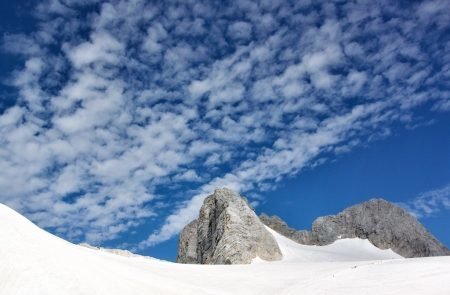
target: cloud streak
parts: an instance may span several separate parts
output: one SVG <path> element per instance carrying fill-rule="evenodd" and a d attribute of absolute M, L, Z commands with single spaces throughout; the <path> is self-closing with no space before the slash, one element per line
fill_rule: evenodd
<path fill-rule="evenodd" d="M 417 218 L 424 218 L 432 216 L 439 213 L 443 211 L 450 210 L 450 185 L 437 189 L 431 190 L 427 192 L 422 193 L 410 201 L 406 203 L 400 204 L 404 207 L 412 214 Z"/>

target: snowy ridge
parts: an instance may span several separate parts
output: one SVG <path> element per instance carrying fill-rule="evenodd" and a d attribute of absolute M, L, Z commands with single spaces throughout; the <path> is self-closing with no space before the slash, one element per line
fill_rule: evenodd
<path fill-rule="evenodd" d="M 450 257 L 441 257 L 406 259 L 394 259 L 389 251 L 376 251 L 362 240 L 341 240 L 327 248 L 317 249 L 302 246 L 273 233 L 281 247 L 284 255 L 284 260 L 277 262 L 246 265 L 185 265 L 140 257 L 125 257 L 72 244 L 43 231 L 19 214 L 0 203 L 0 294 L 29 295 L 75 295 L 88 294 L 103 295 L 184 294 L 359 294 L 439 294 L 446 295 L 450 294 Z M 363 258 L 370 261 L 354 261 Z"/>
<path fill-rule="evenodd" d="M 139 255 L 131 252 L 127 250 L 119 249 L 114 249 L 99 247 L 93 246 L 87 243 L 80 243 L 79 246 L 85 247 L 93 250 L 105 252 L 121 256 L 126 257 L 138 257 L 148 259 L 156 259 L 152 257 Z"/>

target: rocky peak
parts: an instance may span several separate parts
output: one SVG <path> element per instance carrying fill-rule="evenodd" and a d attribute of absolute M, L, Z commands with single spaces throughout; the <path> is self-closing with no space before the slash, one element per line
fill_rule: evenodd
<path fill-rule="evenodd" d="M 449 255 L 450 253 L 447 248 L 443 245 L 430 233 L 415 218 L 402 208 L 394 204 L 382 199 L 372 199 L 368 201 L 348 208 L 336 215 L 321 217 L 315 220 L 312 227 L 312 242 L 318 245 L 323 245 L 331 243 L 339 237 L 343 238 L 352 237 L 366 238 L 376 246 L 382 249 L 390 248 L 399 254 L 405 257 L 416 257 Z"/>
<path fill-rule="evenodd" d="M 213 264 L 243 264 L 250 263 L 254 258 L 258 257 L 265 260 L 279 260 L 282 256 L 281 252 L 273 236 L 269 233 L 253 211 L 244 199 L 229 189 L 224 188 L 222 189 L 216 189 L 214 193 L 206 198 L 200 210 L 198 219 L 186 226 L 180 235 L 178 254 L 177 262 L 186 263 Z"/>
<path fill-rule="evenodd" d="M 336 215 L 325 216 L 317 218 L 313 223 L 311 231 L 297 231 L 287 226 L 287 224 L 278 217 L 269 217 L 265 215 L 260 216 L 260 219 L 268 226 L 289 238 L 302 244 L 317 245 L 326 245 L 332 243 L 340 238 L 360 238 L 367 239 L 373 244 L 379 248 L 384 249 L 391 249 L 404 257 L 416 257 L 450 255 L 449 250 L 443 245 L 431 234 L 412 216 L 402 208 L 383 199 L 373 199 L 348 208 Z"/>

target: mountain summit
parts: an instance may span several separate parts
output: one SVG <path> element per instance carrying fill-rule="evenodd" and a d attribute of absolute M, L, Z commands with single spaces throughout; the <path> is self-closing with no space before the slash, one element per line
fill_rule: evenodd
<path fill-rule="evenodd" d="M 257 257 L 267 261 L 280 260 L 282 255 L 275 239 L 264 226 L 257 216 L 247 203 L 247 201 L 229 189 L 224 188 L 222 189 L 216 189 L 214 193 L 205 199 L 200 211 L 199 218 L 186 226 L 180 235 L 177 262 L 186 263 L 213 264 L 247 264 Z"/>
<path fill-rule="evenodd" d="M 425 228 L 420 222 L 401 207 L 382 199 L 373 199 L 350 207 L 335 215 L 326 216 L 317 218 L 313 223 L 311 231 L 297 231 L 291 228 L 283 221 L 278 217 L 274 216 L 270 217 L 264 214 L 259 217 L 263 223 L 280 233 L 299 243 L 309 245 L 328 245 L 341 238 L 357 238 L 368 239 L 372 244 L 381 249 L 391 249 L 402 256 L 407 258 L 414 257 L 421 257 L 450 255 L 449 250 L 442 244 L 430 233 Z"/>

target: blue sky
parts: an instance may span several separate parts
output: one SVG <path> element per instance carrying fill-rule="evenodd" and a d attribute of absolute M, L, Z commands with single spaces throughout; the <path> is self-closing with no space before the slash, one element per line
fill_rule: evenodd
<path fill-rule="evenodd" d="M 16 209 L 41 226 L 71 241 L 126 248 L 161 258 L 173 259 L 176 251 L 176 237 L 184 225 L 196 216 L 203 199 L 217 187 L 229 187 L 248 197 L 258 212 L 278 214 L 296 228 L 308 228 L 316 216 L 335 213 L 350 205 L 374 197 L 382 197 L 408 208 L 440 239 L 449 246 L 450 170 L 450 118 L 450 3 L 445 1 L 168 1 L 163 3 L 146 1 L 46 0 L 1 3 L 0 118 L 0 201 Z"/>

